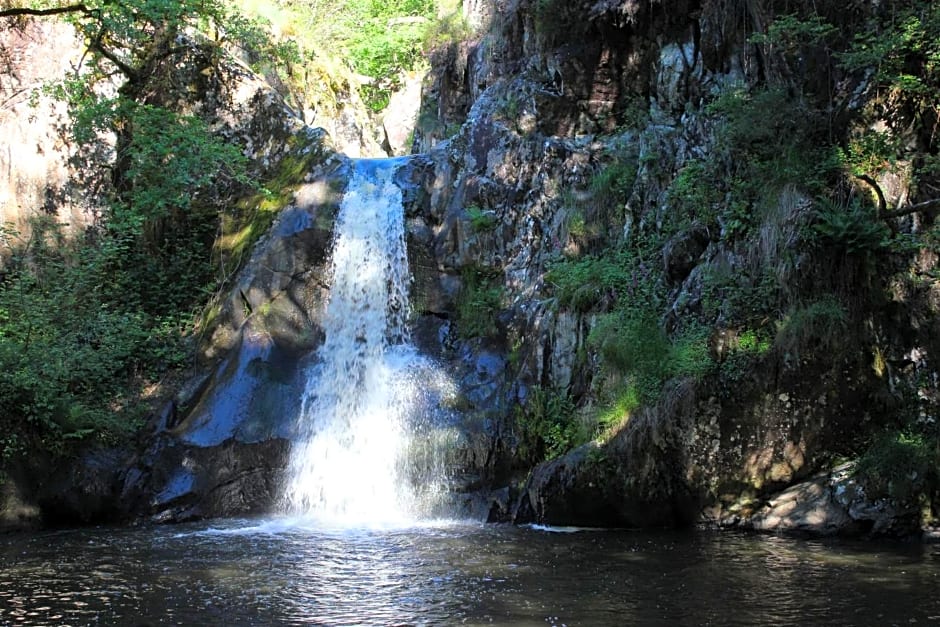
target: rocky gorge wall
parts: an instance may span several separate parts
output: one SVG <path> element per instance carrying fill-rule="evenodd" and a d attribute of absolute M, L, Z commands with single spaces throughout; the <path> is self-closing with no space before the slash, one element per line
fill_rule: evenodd
<path fill-rule="evenodd" d="M 736 192 L 720 180 L 696 181 L 697 168 L 733 173 L 736 160 L 769 158 L 728 152 L 729 133 L 753 133 L 748 140 L 770 143 L 781 133 L 800 133 L 792 127 L 761 129 L 769 109 L 734 126 L 734 116 L 716 114 L 725 95 L 742 90 L 766 94 L 788 69 L 752 39 L 781 9 L 768 3 L 735 13 L 729 3 L 637 2 L 508 2 L 494 13 L 488 34 L 450 49 L 426 89 L 424 106 L 440 120 L 417 140 L 435 162 L 424 207 L 412 222 L 419 324 L 447 322 L 449 353 L 468 391 L 484 386 L 490 396 L 468 393 L 467 406 L 490 426 L 484 467 L 492 520 L 590 525 L 633 526 L 706 523 L 764 529 L 908 535 L 921 525 L 923 502 L 879 494 L 837 461 L 857 457 L 868 437 L 915 414 L 928 423 L 936 413 L 936 367 L 929 357 L 938 347 L 936 260 L 928 248 L 879 258 L 880 274 L 872 275 L 866 252 L 818 246 L 818 204 L 805 180 L 771 177 L 735 216 L 728 203 Z M 705 333 L 708 355 L 697 370 L 663 376 L 652 400 L 618 410 L 616 395 L 643 374 L 635 348 L 621 372 L 604 364 L 606 348 L 620 338 L 639 346 L 622 303 L 652 295 L 656 326 L 667 331 L 675 349 L 690 330 Z M 557 266 L 604 258 L 615 247 L 634 252 L 633 286 L 603 281 L 582 266 L 581 285 L 560 284 Z M 532 436 L 549 446 L 573 421 L 583 432 L 544 463 L 529 456 Z M 806 57 L 800 78 L 784 82 L 791 89 L 817 90 L 819 58 Z M 911 191 L 888 172 L 878 180 L 892 207 L 902 205 Z M 863 79 L 842 74 L 832 86 L 847 98 L 866 89 Z M 603 318 L 620 315 L 608 339 L 597 341 Z M 929 233 L 930 215 L 899 227 Z M 840 302 L 831 318 L 817 313 L 830 296 Z M 440 130 L 459 122 L 461 130 L 444 142 Z"/>

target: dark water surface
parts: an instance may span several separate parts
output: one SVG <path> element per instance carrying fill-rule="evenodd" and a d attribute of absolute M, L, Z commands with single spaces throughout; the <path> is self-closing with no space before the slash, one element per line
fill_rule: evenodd
<path fill-rule="evenodd" d="M 389 530 L 327 530 L 283 520 L 243 521 L 130 529 L 97 529 L 0 536 L 0 625 L 588 625 L 940 625 L 940 549 L 937 545 L 822 542 L 728 533 L 621 531 L 551 532 L 535 529 L 453 523 Z"/>

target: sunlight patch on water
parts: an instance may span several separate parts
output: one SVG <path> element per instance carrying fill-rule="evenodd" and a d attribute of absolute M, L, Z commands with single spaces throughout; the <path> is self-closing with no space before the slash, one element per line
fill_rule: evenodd
<path fill-rule="evenodd" d="M 589 527 L 569 526 L 558 526 L 539 524 L 528 524 L 521 527 L 537 531 L 552 533 L 565 534 L 584 532 L 595 532 L 612 531 L 608 528 Z"/>
<path fill-rule="evenodd" d="M 339 536 L 343 537 L 400 532 L 417 532 L 481 527 L 482 523 L 474 520 L 442 518 L 412 521 L 399 525 L 392 524 L 382 521 L 360 526 L 351 526 L 347 524 L 335 525 L 325 524 L 319 517 L 304 515 L 286 515 L 272 518 L 253 520 L 232 520 L 226 521 L 229 525 L 222 527 L 210 526 L 204 529 L 173 534 L 173 538 L 184 538 L 198 536 L 245 536 L 260 535 L 277 536 L 287 534 L 311 534 L 319 536 Z"/>

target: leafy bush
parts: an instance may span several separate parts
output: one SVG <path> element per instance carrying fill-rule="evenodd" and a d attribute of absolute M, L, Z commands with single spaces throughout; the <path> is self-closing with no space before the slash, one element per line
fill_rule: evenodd
<path fill-rule="evenodd" d="M 702 377 L 714 366 L 708 348 L 708 330 L 700 325 L 691 325 L 672 338 L 668 336 L 650 311 L 642 309 L 623 309 L 600 317 L 588 337 L 588 344 L 600 354 L 602 368 L 619 374 L 626 378 L 628 386 L 643 405 L 652 404 L 659 400 L 664 382 L 674 377 Z"/>
<path fill-rule="evenodd" d="M 574 210 L 566 216 L 565 226 L 569 236 L 577 238 L 584 238 L 591 234 L 583 213 L 579 210 Z"/>
<path fill-rule="evenodd" d="M 629 248 L 615 248 L 598 255 L 590 255 L 575 259 L 562 259 L 550 264 L 544 280 L 551 285 L 560 305 L 584 312 L 603 307 L 605 301 L 608 307 L 619 299 L 637 299 L 652 303 L 660 303 L 661 297 L 655 284 L 655 272 L 651 263 L 644 262 Z"/>
<path fill-rule="evenodd" d="M 765 270 L 755 277 L 747 273 L 726 268 L 707 267 L 704 274 L 702 290 L 703 296 L 702 302 L 705 315 L 711 319 L 721 320 L 726 325 L 745 327 L 760 326 L 762 319 L 775 318 L 780 314 L 780 301 L 779 286 L 775 277 L 769 272 Z"/>
<path fill-rule="evenodd" d="M 611 431 L 630 418 L 633 413 L 643 405 L 640 389 L 636 384 L 631 382 L 614 395 L 613 400 L 600 409 L 597 415 L 598 428 L 602 431 Z"/>
<path fill-rule="evenodd" d="M 110 441 L 131 434 L 148 408 L 140 399 L 142 382 L 158 378 L 167 369 L 181 366 L 189 354 L 179 327 L 186 327 L 178 312 L 155 314 L 142 307 L 142 299 L 114 288 L 113 282 L 125 284 L 128 270 L 118 265 L 120 255 L 129 250 L 105 234 L 97 243 L 46 251 L 31 244 L 18 252 L 0 290 L 0 427 L 7 456 L 38 450 L 54 453 L 66 453 L 70 442 L 93 437 Z M 199 292 L 189 295 L 191 304 L 198 301 Z"/>
<path fill-rule="evenodd" d="M 858 461 L 855 471 L 856 475 L 865 487 L 869 497 L 874 499 L 887 497 L 908 503 L 917 501 L 921 495 L 935 487 L 937 482 L 938 442 L 920 433 L 909 431 L 891 431 L 878 436 Z"/>
<path fill-rule="evenodd" d="M 619 204 L 625 203 L 635 181 L 637 169 L 636 162 L 623 158 L 618 158 L 596 173 L 590 181 L 590 191 L 595 202 L 608 209 L 613 209 Z"/>
<path fill-rule="evenodd" d="M 766 33 L 756 33 L 748 39 L 753 43 L 781 46 L 789 53 L 795 53 L 805 46 L 818 44 L 837 34 L 838 29 L 819 15 L 811 15 L 804 18 L 796 14 L 791 13 L 777 16 L 769 25 Z"/>
<path fill-rule="evenodd" d="M 811 226 L 816 244 L 841 254 L 866 256 L 880 252 L 890 247 L 889 231 L 886 225 L 875 216 L 873 211 L 861 207 L 857 202 L 846 207 L 823 201 L 817 213 L 817 221 Z"/>
<path fill-rule="evenodd" d="M 491 336 L 495 330 L 495 318 L 503 306 L 504 289 L 498 272 L 480 267 L 468 267 L 462 272 L 463 285 L 458 298 L 457 307 L 457 328 L 460 336 L 466 338 Z"/>
<path fill-rule="evenodd" d="M 219 228 L 220 210 L 234 194 L 252 188 L 246 173 L 246 161 L 238 148 L 211 135 L 204 121 L 120 97 L 113 99 L 71 101 L 78 114 L 74 134 L 77 139 L 111 128 L 121 128 L 113 174 L 115 186 L 100 220 L 82 239 L 69 243 L 52 217 L 40 216 L 33 220 L 30 239 L 24 242 L 9 228 L 3 229 L 9 260 L 0 289 L 0 428 L 5 456 L 40 451 L 65 455 L 73 442 L 93 438 L 111 441 L 131 435 L 149 408 L 143 390 L 170 370 L 183 366 L 193 353 L 184 336 L 193 329 L 195 314 L 216 283 L 211 262 L 212 242 Z"/>
<path fill-rule="evenodd" d="M 667 191 L 667 198 L 675 207 L 675 211 L 681 216 L 681 220 L 676 220 L 677 226 L 690 223 L 697 220 L 706 225 L 715 220 L 718 206 L 723 200 L 724 195 L 716 185 L 714 180 L 716 173 L 710 170 L 709 166 L 703 160 L 692 160 L 684 165 L 670 185 Z"/>
<path fill-rule="evenodd" d="M 779 324 L 775 343 L 777 347 L 788 353 L 799 354 L 801 347 L 811 346 L 816 350 L 835 349 L 842 344 L 842 334 L 847 328 L 849 319 L 845 307 L 832 295 L 824 296 L 809 304 L 795 308 L 786 315 Z"/>
<path fill-rule="evenodd" d="M 580 420 L 574 403 L 568 395 L 537 387 L 532 389 L 525 405 L 516 415 L 518 456 L 533 463 L 554 458 L 588 441 L 589 437 Z"/>
<path fill-rule="evenodd" d="M 625 268 L 619 263 L 617 257 L 603 256 L 588 256 L 575 260 L 563 260 L 552 264 L 544 279 L 552 285 L 560 306 L 569 307 L 578 311 L 588 311 L 598 306 L 604 296 L 625 287 L 629 279 Z"/>

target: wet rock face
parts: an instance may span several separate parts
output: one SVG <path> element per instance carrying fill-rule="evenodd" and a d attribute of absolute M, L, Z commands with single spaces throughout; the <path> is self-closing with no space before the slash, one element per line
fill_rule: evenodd
<path fill-rule="evenodd" d="M 176 522 L 206 518 L 267 513 L 273 509 L 281 495 L 289 453 L 289 442 L 285 439 L 272 438 L 252 443 L 229 439 L 215 446 L 207 447 L 188 446 L 173 437 L 162 437 L 155 441 L 143 459 L 126 473 L 121 493 L 122 505 L 128 513 L 138 516 L 144 514 L 156 522 Z"/>
<path fill-rule="evenodd" d="M 325 305 L 333 223 L 348 169 L 344 158 L 330 157 L 294 192 L 294 200 L 281 213 L 242 271 L 208 330 L 202 353 L 206 371 L 193 380 L 154 424 L 154 435 L 123 478 L 122 495 L 129 512 L 165 522 L 270 511 L 280 495 L 289 447 L 305 385 L 305 373 L 311 353 L 324 340 L 319 320 Z"/>
<path fill-rule="evenodd" d="M 294 190 L 292 202 L 282 209 L 270 230 L 256 247 L 249 261 L 239 275 L 235 286 L 218 305 L 216 316 L 210 321 L 201 350 L 201 358 L 210 362 L 232 350 L 239 342 L 240 330 L 251 317 L 255 326 L 270 333 L 272 340 L 289 351 L 300 352 L 308 350 L 318 343 L 318 327 L 315 317 L 320 310 L 328 288 L 324 281 L 332 240 L 332 226 L 342 195 L 348 170 L 348 160 L 327 151 L 321 166 L 309 175 L 310 182 L 303 183 Z"/>

